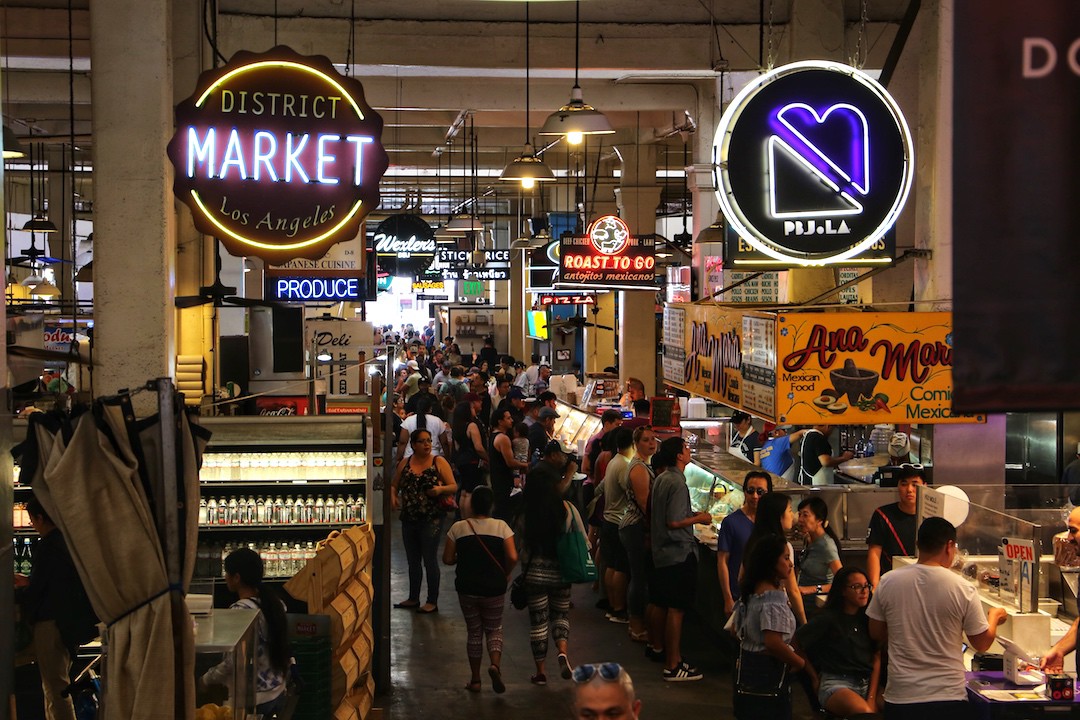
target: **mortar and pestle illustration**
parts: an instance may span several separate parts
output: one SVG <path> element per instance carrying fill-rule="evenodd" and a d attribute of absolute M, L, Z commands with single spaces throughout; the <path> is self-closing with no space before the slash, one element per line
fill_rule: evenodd
<path fill-rule="evenodd" d="M 880 374 L 871 370 L 858 368 L 852 359 L 846 359 L 843 369 L 829 371 L 832 384 L 840 398 L 846 395 L 850 403 L 855 404 L 862 397 L 872 398 Z"/>

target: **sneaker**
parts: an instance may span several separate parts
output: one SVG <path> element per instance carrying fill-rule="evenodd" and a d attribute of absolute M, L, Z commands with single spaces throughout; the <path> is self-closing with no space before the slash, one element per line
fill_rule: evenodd
<path fill-rule="evenodd" d="M 561 677 L 568 680 L 572 678 L 573 674 L 573 670 L 571 667 L 565 654 L 559 654 L 557 658 L 561 671 Z"/>
<path fill-rule="evenodd" d="M 645 657 L 650 660 L 660 662 L 664 660 L 665 654 L 663 649 L 655 649 L 650 645 L 646 643 L 645 650 Z"/>
<path fill-rule="evenodd" d="M 682 682 L 697 681 L 703 679 L 703 674 L 695 668 L 682 661 L 673 669 L 663 671 L 663 680 L 666 682 Z"/>
<path fill-rule="evenodd" d="M 618 611 L 611 611 L 606 613 L 606 617 L 611 623 L 625 624 L 629 624 L 629 617 L 626 609 Z"/>
<path fill-rule="evenodd" d="M 610 604 L 606 598 L 602 598 L 595 603 L 595 608 L 607 611 L 610 609 Z"/>

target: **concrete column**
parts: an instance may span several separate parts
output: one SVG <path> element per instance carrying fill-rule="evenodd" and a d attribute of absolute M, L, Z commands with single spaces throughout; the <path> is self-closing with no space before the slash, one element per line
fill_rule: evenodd
<path fill-rule="evenodd" d="M 618 339 L 620 380 L 624 383 L 629 376 L 643 380 L 648 394 L 656 393 L 657 355 L 658 350 L 655 317 L 656 293 L 647 291 L 619 291 L 619 312 Z M 657 209 L 662 189 L 655 184 L 656 146 L 637 146 L 624 151 L 622 186 L 615 191 L 621 218 L 625 221 L 633 234 L 655 233 Z"/>
<path fill-rule="evenodd" d="M 931 259 L 915 259 L 914 295 L 916 302 L 929 300 L 929 304 L 917 305 L 916 310 L 952 310 L 952 209 L 953 79 L 952 72 L 953 2 L 946 0 L 924 7 L 917 21 L 918 43 L 912 50 L 919 58 L 920 98 L 917 121 L 915 186 L 912 191 L 915 198 L 915 247 L 931 250 Z"/>
<path fill-rule="evenodd" d="M 91 58 L 94 69 L 93 118 L 95 182 L 95 394 L 106 395 L 123 388 L 136 388 L 156 377 L 174 374 L 176 217 L 172 191 L 172 170 L 164 151 L 173 131 L 172 23 L 171 3 L 146 3 L 139 0 L 98 0 L 91 11 Z M 152 409 L 156 400 L 150 393 L 137 396 L 139 413 Z"/>

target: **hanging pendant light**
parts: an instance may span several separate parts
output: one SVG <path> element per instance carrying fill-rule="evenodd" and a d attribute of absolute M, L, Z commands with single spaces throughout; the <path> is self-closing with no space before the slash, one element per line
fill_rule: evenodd
<path fill-rule="evenodd" d="M 520 182 L 522 188 L 526 190 L 532 189 L 537 182 L 550 182 L 556 179 L 552 171 L 540 158 L 536 157 L 534 149 L 531 143 L 530 130 L 530 59 L 529 48 L 530 32 L 529 3 L 525 2 L 526 13 L 525 24 L 526 33 L 525 41 L 526 89 L 525 116 L 525 139 L 524 150 L 520 156 L 509 163 L 503 170 L 499 179 L 508 182 Z"/>
<path fill-rule="evenodd" d="M 61 294 L 59 288 L 46 279 L 43 279 L 41 283 L 33 287 L 30 291 L 32 295 L 42 297 L 57 297 Z"/>
<path fill-rule="evenodd" d="M 7 125 L 3 125 L 3 159 L 17 159 L 26 157 L 27 153 L 12 130 Z"/>
<path fill-rule="evenodd" d="M 584 102 L 578 76 L 579 72 L 580 18 L 580 0 L 576 0 L 575 17 L 575 82 L 571 92 L 570 101 L 548 117 L 544 125 L 539 132 L 540 135 L 561 135 L 566 137 L 569 144 L 580 144 L 586 135 L 611 134 L 616 132 L 604 114 Z"/>
<path fill-rule="evenodd" d="M 32 218 L 23 225 L 22 230 L 27 232 L 36 233 L 54 233 L 59 232 L 57 228 L 45 215 L 43 211 L 35 207 L 34 188 L 35 179 L 34 176 L 34 159 L 33 146 L 30 147 L 30 181 Z M 40 190 L 42 195 L 38 198 L 44 205 L 44 180 L 41 180 Z M 33 237 L 31 241 L 33 244 Z"/>

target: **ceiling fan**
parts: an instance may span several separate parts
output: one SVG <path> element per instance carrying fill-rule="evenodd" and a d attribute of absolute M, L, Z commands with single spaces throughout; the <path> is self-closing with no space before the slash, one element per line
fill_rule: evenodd
<path fill-rule="evenodd" d="M 9 263 L 15 266 L 36 269 L 41 265 L 54 264 L 71 261 L 63 258 L 59 258 L 48 256 L 45 250 L 37 248 L 35 235 L 31 234 L 31 243 L 29 248 L 27 248 L 23 254 L 14 256 L 10 258 Z"/>
<path fill-rule="evenodd" d="M 596 318 L 601 310 L 595 304 L 590 308 L 593 315 L 593 321 L 589 323 L 589 318 L 582 316 L 573 316 L 550 324 L 549 327 L 565 335 L 571 334 L 576 330 L 591 327 L 612 331 L 614 331 L 613 327 L 597 323 Z"/>
<path fill-rule="evenodd" d="M 220 248 L 220 244 L 215 240 L 215 273 L 214 282 L 208 286 L 200 286 L 198 295 L 176 297 L 174 301 L 175 307 L 182 309 L 189 308 L 211 303 L 218 308 L 226 306 L 247 307 L 281 307 L 283 303 L 260 299 L 245 298 L 236 295 L 237 287 L 223 285 L 220 277 L 222 265 Z"/>

